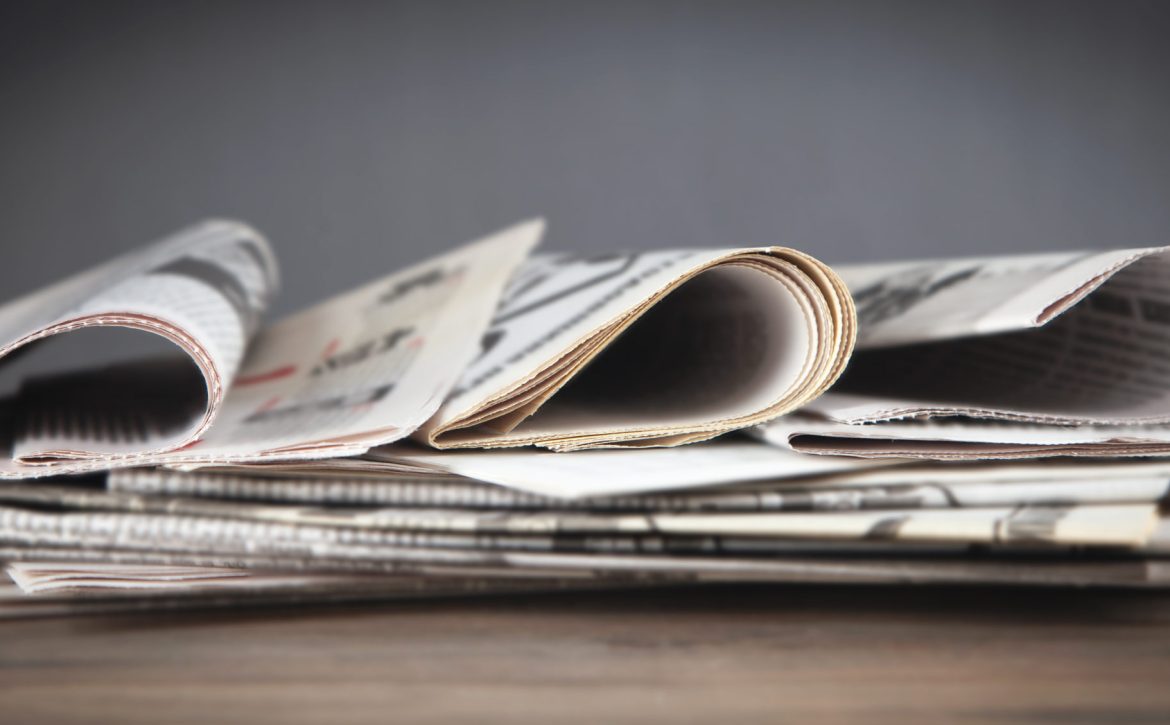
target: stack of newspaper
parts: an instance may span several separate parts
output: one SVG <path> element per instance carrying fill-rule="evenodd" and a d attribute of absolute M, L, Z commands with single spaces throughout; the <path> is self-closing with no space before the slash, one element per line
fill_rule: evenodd
<path fill-rule="evenodd" d="M 242 603 L 324 601 L 712 582 L 985 583 L 1055 585 L 1163 586 L 1169 582 L 1170 525 L 1158 513 L 1169 479 L 1170 410 L 1170 255 L 1162 248 L 835 267 L 782 247 L 659 251 L 589 257 L 534 253 L 544 224 L 528 221 L 265 326 L 261 321 L 278 285 L 274 254 L 259 233 L 239 223 L 214 220 L 0 307 L 0 559 L 13 583 L 0 586 L 0 615 Z"/>

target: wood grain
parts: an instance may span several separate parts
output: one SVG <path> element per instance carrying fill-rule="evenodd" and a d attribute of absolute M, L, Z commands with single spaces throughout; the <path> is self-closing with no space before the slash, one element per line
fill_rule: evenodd
<path fill-rule="evenodd" d="M 232 611 L 0 622 L 0 721 L 18 723 L 69 722 L 170 723 L 246 722 L 649 722 L 970 721 L 1164 722 L 1170 715 L 1170 595 L 1149 592 L 948 588 L 728 586 L 614 593 L 536 595 L 339 608 Z"/>

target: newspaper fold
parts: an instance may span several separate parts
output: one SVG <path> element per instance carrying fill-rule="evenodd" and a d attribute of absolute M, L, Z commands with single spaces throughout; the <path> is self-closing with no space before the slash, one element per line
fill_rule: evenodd
<path fill-rule="evenodd" d="M 1160 456 L 1170 454 L 1170 425 L 1111 426 L 1097 425 L 1068 426 L 955 419 L 909 419 L 870 424 L 851 424 L 827 420 L 817 414 L 821 401 L 816 401 L 800 413 L 754 429 L 752 433 L 765 441 L 803 453 L 895 460 L 918 459 L 957 461 L 1033 459 L 1059 457 L 1127 457 Z M 836 406 L 843 395 L 829 394 L 826 406 Z"/>
<path fill-rule="evenodd" d="M 115 370 L 90 371 L 36 382 L 9 404 L 25 415 L 5 416 L 12 457 L 0 461 L 0 477 L 21 478 L 156 463 L 293 460 L 355 454 L 410 434 L 434 413 L 474 356 L 505 284 L 542 236 L 543 223 L 533 220 L 323 302 L 261 330 L 258 322 L 275 288 L 275 265 L 266 243 L 249 228 L 231 222 L 210 222 L 0 308 L 1 354 L 46 337 L 85 327 L 121 326 L 153 332 L 172 341 L 193 360 L 208 393 L 195 406 L 178 404 L 172 391 L 191 388 L 173 363 L 138 362 Z"/>
<path fill-rule="evenodd" d="M 12 459 L 0 463 L 0 476 L 67 467 L 71 459 L 111 459 L 125 455 L 158 453 L 193 443 L 211 427 L 277 285 L 276 262 L 266 241 L 253 230 L 235 222 L 209 221 L 0 307 L 0 358 L 24 347 L 66 333 L 117 327 L 161 336 L 194 364 L 171 359 L 145 370 L 136 365 L 99 372 L 63 388 L 36 379 L 24 385 L 17 402 L 6 411 Z M 102 372 L 110 372 L 103 385 L 94 384 Z"/>
<path fill-rule="evenodd" d="M 802 253 L 778 247 L 716 251 L 664 251 L 590 258 L 546 254 L 529 261 L 514 279 L 484 340 L 484 348 L 434 419 L 421 429 L 418 437 L 439 448 L 539 445 L 561 451 L 598 447 L 665 446 L 698 441 L 775 417 L 813 400 L 841 374 L 856 337 L 854 306 L 843 283 L 827 266 Z"/>
<path fill-rule="evenodd" d="M 767 440 L 808 452 L 934 458 L 1030 457 L 1056 455 L 1145 455 L 1170 453 L 1170 304 L 1170 247 L 838 267 L 856 301 L 860 323 L 857 349 L 848 372 L 832 390 L 796 415 L 770 422 L 759 433 Z"/>

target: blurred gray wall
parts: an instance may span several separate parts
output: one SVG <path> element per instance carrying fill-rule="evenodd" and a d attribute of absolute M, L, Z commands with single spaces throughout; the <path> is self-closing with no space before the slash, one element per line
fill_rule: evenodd
<path fill-rule="evenodd" d="M 267 233 L 279 250 L 286 282 L 280 308 L 285 311 L 527 216 L 543 214 L 551 220 L 548 248 L 589 250 L 782 242 L 839 261 L 1170 242 L 1170 2 L 383 2 L 7 2 L 0 4 L 0 297 L 8 298 L 208 215 L 241 217 Z"/>

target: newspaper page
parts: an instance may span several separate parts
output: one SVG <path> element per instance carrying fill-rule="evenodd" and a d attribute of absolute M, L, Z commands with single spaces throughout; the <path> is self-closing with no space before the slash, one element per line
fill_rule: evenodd
<path fill-rule="evenodd" d="M 558 498 L 578 498 L 675 490 L 752 481 L 797 478 L 864 470 L 875 467 L 874 462 L 844 457 L 812 457 L 745 440 L 719 440 L 675 448 L 586 450 L 557 453 L 531 450 L 429 451 L 405 445 L 383 447 L 370 451 L 366 458 L 435 467 L 450 473 L 531 493 Z"/>
<path fill-rule="evenodd" d="M 0 541 L 27 546 L 73 546 L 308 556 L 331 558 L 393 557 L 407 550 L 626 551 L 720 547 L 722 537 L 828 541 L 1105 546 L 1138 548 L 1148 541 L 1158 521 L 1157 504 L 1112 504 L 1083 506 L 1029 506 L 963 509 L 923 509 L 876 511 L 728 513 L 652 513 L 616 515 L 505 516 L 495 520 L 488 516 L 436 511 L 428 530 L 304 524 L 203 516 L 145 514 L 97 511 L 52 513 L 8 506 L 0 506 Z M 407 521 L 409 514 L 387 519 L 389 526 Z"/>
<path fill-rule="evenodd" d="M 764 490 L 733 491 L 702 494 L 651 495 L 602 498 L 574 507 L 551 501 L 540 508 L 507 508 L 376 506 L 304 506 L 258 501 L 239 501 L 97 490 L 68 485 L 0 483 L 0 503 L 44 509 L 149 513 L 360 528 L 435 531 L 507 533 L 569 532 L 573 533 L 626 532 L 621 514 L 782 512 L 818 512 L 1043 506 L 1062 506 L 1161 502 L 1170 490 L 1170 475 L 1157 476 L 1081 477 L 1034 481 L 968 481 L 908 480 L 895 484 L 861 481 L 854 485 L 832 483 L 788 486 Z"/>
<path fill-rule="evenodd" d="M 277 289 L 277 267 L 268 243 L 250 227 L 234 222 L 210 220 L 0 307 L 0 358 L 61 335 L 114 334 L 118 329 L 150 334 L 174 344 L 172 356 L 85 374 L 70 385 L 60 387 L 47 380 L 29 379 L 10 400 L 3 401 L 8 456 L 0 460 L 0 477 L 18 477 L 70 467 L 69 460 L 88 459 L 100 465 L 187 446 L 206 432 L 222 407 L 227 389 L 236 377 L 248 343 Z"/>
<path fill-rule="evenodd" d="M 594 591 L 601 589 L 659 586 L 653 579 L 634 582 L 599 578 L 543 579 L 532 576 L 492 576 L 486 579 L 469 576 L 404 576 L 380 574 L 338 574 L 320 573 L 291 575 L 225 567 L 180 567 L 192 572 L 201 572 L 196 579 L 172 580 L 170 586 L 151 584 L 157 570 L 171 567 L 125 564 L 92 564 L 72 561 L 39 561 L 10 566 L 8 573 L 21 580 L 21 587 L 0 572 L 0 619 L 31 619 L 35 617 L 125 614 L 162 610 L 237 607 L 318 605 L 509 594 Z M 233 576 L 233 584 L 227 587 L 203 586 L 207 576 Z M 76 581 L 86 586 L 73 587 Z"/>
<path fill-rule="evenodd" d="M 310 458 L 356 454 L 409 435 L 435 413 L 465 368 L 479 352 L 480 341 L 506 283 L 543 235 L 543 221 L 523 223 L 315 306 L 264 330 L 255 341 L 246 364 L 216 424 L 201 441 L 169 457 L 167 461 L 221 462 Z"/>
<path fill-rule="evenodd" d="M 338 480 L 253 478 L 220 474 L 178 474 L 166 471 L 125 471 L 111 477 L 110 492 L 45 485 L 0 484 L 0 501 L 60 507 L 136 511 L 216 512 L 224 516 L 249 516 L 268 507 L 307 504 L 307 510 L 320 517 L 338 510 L 347 521 L 359 520 L 358 512 L 433 510 L 491 511 L 497 517 L 507 512 L 546 511 L 810 511 L 1156 502 L 1170 495 L 1170 471 L 1132 472 L 1091 467 L 1097 474 L 1035 480 L 1021 479 L 951 480 L 945 476 L 909 476 L 897 479 L 824 480 L 725 490 L 566 499 L 534 495 L 486 484 L 372 482 L 367 479 Z"/>
<path fill-rule="evenodd" d="M 532 589 L 533 579 L 516 579 L 514 583 L 528 586 L 508 587 L 509 579 L 426 579 L 419 577 L 393 577 L 356 574 L 285 572 L 223 567 L 165 565 L 141 565 L 56 561 L 10 562 L 4 569 L 14 583 L 26 594 L 35 595 L 85 592 L 90 595 L 96 590 L 115 592 L 146 592 L 185 593 L 212 590 L 330 589 L 335 591 L 350 586 L 378 587 L 388 591 L 396 590 L 433 593 L 458 589 L 466 592 Z M 549 580 L 543 587 L 557 589 L 558 580 Z"/>
<path fill-rule="evenodd" d="M 705 439 L 775 417 L 816 397 L 838 377 L 849 355 L 855 335 L 854 308 L 843 284 L 829 268 L 808 256 L 782 247 L 708 251 L 664 251 L 586 258 L 550 254 L 533 258 L 514 278 L 484 339 L 483 347 L 435 418 L 421 429 L 419 438 L 438 448 L 522 446 L 533 444 L 559 450 L 622 446 L 669 446 Z"/>
<path fill-rule="evenodd" d="M 769 560 L 742 558 L 580 555 L 543 555 L 535 562 L 539 569 L 410 565 L 410 574 L 401 573 L 404 565 L 338 561 L 324 562 L 335 571 L 381 572 L 400 577 L 415 575 L 426 583 L 445 578 L 462 581 L 470 577 L 513 579 L 519 587 L 524 576 L 539 588 L 553 576 L 566 588 L 575 582 L 606 588 L 731 583 L 792 583 L 936 585 L 940 584 L 1080 587 L 1091 586 L 1163 588 L 1170 584 L 1170 564 L 1163 560 L 1128 556 L 1055 558 L 1050 556 L 1027 558 L 1018 556 L 959 559 L 953 557 L 895 556 L 876 558 L 869 556 L 797 557 Z M 187 554 L 175 556 L 133 551 L 116 555 L 126 562 L 163 560 L 190 561 L 210 558 Z M 267 561 L 290 570 L 319 571 L 321 562 L 289 559 Z M 56 551 L 58 556 L 89 560 L 102 553 L 76 549 Z M 316 596 L 293 601 L 316 602 Z"/>
<path fill-rule="evenodd" d="M 501 552 L 453 552 L 457 555 L 442 562 L 433 557 L 386 559 L 337 559 L 117 550 L 98 551 L 76 548 L 12 549 L 0 546 L 0 560 L 229 567 L 288 572 L 360 572 L 425 578 L 484 579 L 580 580 L 618 585 L 759 582 L 942 584 L 991 584 L 1025 586 L 1109 586 L 1164 587 L 1170 584 L 1170 562 L 1122 553 L 1063 553 L 1000 556 L 981 551 L 962 556 L 907 553 L 878 556 L 822 555 L 769 558 L 734 556 L 676 556 L 645 554 L 585 554 Z"/>
<path fill-rule="evenodd" d="M 43 461 L 36 467 L 13 465 L 6 471 L 9 476 L 23 477 L 155 463 L 269 461 L 352 455 L 408 435 L 432 415 L 476 352 L 505 283 L 541 237 L 544 223 L 532 220 L 329 300 L 257 332 L 243 360 L 243 338 L 230 356 L 232 375 L 217 374 L 213 401 L 201 426 L 165 447 L 116 459 L 106 456 L 74 461 Z M 101 371 L 49 381 L 44 386 L 57 394 L 77 388 L 101 389 Z M 138 295 L 150 287 L 140 278 L 131 278 L 127 288 Z M 183 297 L 175 302 L 181 313 L 192 314 L 191 300 Z M 180 239 L 179 249 L 191 248 L 191 241 Z M 29 446 L 18 441 L 18 451 Z"/>
<path fill-rule="evenodd" d="M 896 420 L 877 424 L 852 424 L 833 421 L 817 415 L 818 404 L 814 403 L 801 413 L 751 431 L 765 441 L 803 453 L 903 461 L 910 459 L 964 461 L 1000 459 L 1015 460 L 1060 457 L 1142 457 L 1170 455 L 1170 425 L 1109 426 L 1105 425 L 1066 426 L 998 421 L 984 421 L 956 418 Z M 844 396 L 838 395 L 826 402 L 827 406 L 836 405 Z"/>
<path fill-rule="evenodd" d="M 1170 421 L 1170 313 L 1170 258 L 1165 247 L 1085 253 L 1070 253 L 839 267 L 854 296 L 861 322 L 857 349 L 848 372 L 830 392 L 805 408 L 802 415 L 768 423 L 760 432 L 765 438 L 811 452 L 946 457 L 1138 454 L 1167 453 L 1166 423 Z M 918 445 L 912 431 L 924 421 Z"/>
<path fill-rule="evenodd" d="M 385 475 L 376 476 L 329 473 L 274 472 L 264 473 L 248 469 L 242 472 L 207 469 L 185 472 L 159 468 L 111 470 L 107 483 L 109 491 L 154 496 L 176 496 L 328 505 L 495 508 L 526 508 L 547 506 L 555 499 L 455 477 L 427 478 Z"/>
<path fill-rule="evenodd" d="M 456 476 L 364 475 L 295 471 L 224 470 L 202 469 L 191 473 L 159 469 L 123 469 L 110 472 L 106 480 L 110 492 L 159 497 L 168 496 L 351 507 L 600 510 L 715 510 L 745 506 L 749 509 L 787 506 L 800 500 L 803 491 L 824 493 L 828 502 L 828 491 L 886 488 L 893 491 L 936 491 L 928 500 L 960 501 L 957 486 L 967 491 L 1017 484 L 1052 503 L 1122 502 L 1154 499 L 1107 498 L 1123 495 L 1151 496 L 1170 476 L 1170 461 L 1079 461 L 1071 464 L 1051 460 L 1022 463 L 923 463 L 876 466 L 794 475 L 791 470 L 754 479 L 743 475 L 743 468 L 730 477 L 727 471 L 711 476 L 712 482 L 699 488 L 653 493 L 568 498 L 534 493 Z M 674 475 L 671 468 L 642 464 L 636 468 L 650 468 L 650 475 Z M 714 444 L 705 443 L 678 449 L 647 449 L 656 453 L 697 450 Z M 550 459 L 564 459 L 570 466 L 581 453 L 547 454 Z M 1010 499 L 1007 490 L 995 495 L 1004 503 L 1026 503 L 1039 501 Z M 589 480 L 590 470 L 577 467 L 569 475 Z M 596 476 L 609 474 L 608 468 L 597 467 Z M 9 490 L 28 491 L 15 484 Z"/>
<path fill-rule="evenodd" d="M 654 585 L 654 581 L 620 584 L 598 578 L 543 578 L 527 576 L 461 577 L 398 576 L 376 573 L 282 572 L 209 566 L 156 565 L 75 561 L 10 562 L 6 570 L 13 583 L 0 583 L 0 618 L 20 618 L 98 614 L 192 608 L 308 605 L 401 600 L 423 598 L 579 591 Z"/>

